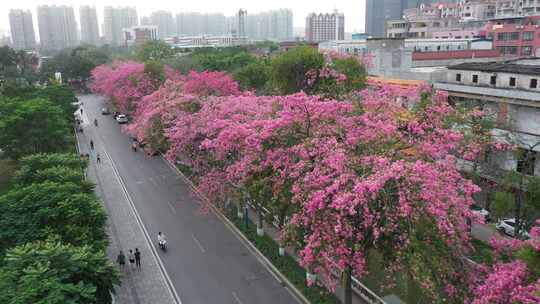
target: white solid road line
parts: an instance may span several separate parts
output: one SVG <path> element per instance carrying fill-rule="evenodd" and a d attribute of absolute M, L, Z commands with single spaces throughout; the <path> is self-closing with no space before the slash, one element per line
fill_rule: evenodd
<path fill-rule="evenodd" d="M 236 292 L 233 291 L 232 294 L 233 297 L 238 304 L 243 304 L 243 302 L 241 301 L 236 293 Z"/>
<path fill-rule="evenodd" d="M 166 283 L 169 292 L 171 296 L 177 304 L 183 304 L 168 274 L 160 257 L 144 224 L 125 185 L 125 184 L 116 167 L 111 157 L 108 153 L 104 147 L 103 149 L 104 153 L 109 160 L 115 176 L 122 188 L 124 195 L 130 206 L 130 208 L 135 215 L 137 222 L 143 233 L 145 237 L 147 244 L 151 250 L 153 257 L 155 261 L 159 266 L 161 275 Z"/>
<path fill-rule="evenodd" d="M 171 210 L 173 214 L 176 214 L 177 213 L 175 208 L 174 207 L 172 203 L 171 205 L 171 203 L 167 201 L 167 203 Z"/>
<path fill-rule="evenodd" d="M 207 252 L 206 251 L 199 240 L 196 238 L 194 234 L 192 234 L 192 237 L 195 242 L 203 253 Z"/>

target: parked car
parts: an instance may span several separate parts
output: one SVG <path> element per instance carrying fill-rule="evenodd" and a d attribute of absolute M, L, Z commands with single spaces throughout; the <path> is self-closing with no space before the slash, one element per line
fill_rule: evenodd
<path fill-rule="evenodd" d="M 109 109 L 105 107 L 101 109 L 101 114 L 104 115 L 109 115 L 110 113 Z"/>
<path fill-rule="evenodd" d="M 516 237 L 516 233 L 515 230 L 516 226 L 516 222 L 515 218 L 508 218 L 506 219 L 500 219 L 496 224 L 496 229 L 501 232 L 507 235 L 514 237 Z M 521 238 L 525 238 L 525 239 L 529 238 L 529 234 L 523 227 L 520 231 Z"/>
<path fill-rule="evenodd" d="M 123 124 L 128 123 L 128 119 L 126 115 L 124 114 L 119 114 L 118 116 L 117 114 L 116 120 L 119 124 Z"/>
<path fill-rule="evenodd" d="M 489 218 L 490 214 L 489 211 L 488 211 L 480 206 L 474 204 L 471 207 L 472 212 L 477 215 L 482 216 L 486 222 L 489 221 L 490 217 Z"/>

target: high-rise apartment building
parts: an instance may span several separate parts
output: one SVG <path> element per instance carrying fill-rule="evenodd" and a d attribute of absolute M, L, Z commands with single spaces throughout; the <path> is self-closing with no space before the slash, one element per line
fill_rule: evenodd
<path fill-rule="evenodd" d="M 73 7 L 65 6 L 52 6 L 42 5 L 37 7 L 39 33 L 40 37 L 40 45 L 43 50 L 59 50 L 78 45 L 77 26 Z"/>
<path fill-rule="evenodd" d="M 246 37 L 246 27 L 247 11 L 242 9 L 241 8 L 238 12 L 237 16 L 238 18 L 238 23 L 237 32 L 236 32 L 238 37 Z"/>
<path fill-rule="evenodd" d="M 190 13 L 181 13 L 176 15 L 176 33 L 180 36 L 214 35 L 222 35 L 229 34 L 228 21 L 226 16 L 220 13 L 206 14 L 192 12 Z"/>
<path fill-rule="evenodd" d="M 35 33 L 33 26 L 32 15 L 29 10 L 18 10 L 11 10 L 9 14 L 10 27 L 11 31 L 12 44 L 13 48 L 18 49 L 34 49 L 36 45 Z"/>
<path fill-rule="evenodd" d="M 367 35 L 374 37 L 385 37 L 386 25 L 388 21 L 402 19 L 404 9 L 419 8 L 422 4 L 445 3 L 456 3 L 460 0 L 384 0 L 366 0 L 366 22 L 365 27 Z"/>
<path fill-rule="evenodd" d="M 411 7 L 416 7 L 418 1 L 396 0 L 366 0 L 366 19 L 365 30 L 368 35 L 374 37 L 385 37 L 386 21 L 392 20 L 401 19 L 405 2 L 407 7 L 410 1 Z"/>
<path fill-rule="evenodd" d="M 83 43 L 97 45 L 99 41 L 99 31 L 97 15 L 96 8 L 88 6 L 81 6 L 79 9 L 80 19 L 81 41 Z"/>
<path fill-rule="evenodd" d="M 176 34 L 176 30 L 172 13 L 165 11 L 156 11 L 151 14 L 150 19 L 151 25 L 157 26 L 157 31 L 159 39 L 164 39 L 164 38 L 172 36 Z"/>
<path fill-rule="evenodd" d="M 124 45 L 123 29 L 126 29 L 138 25 L 138 17 L 136 9 L 133 7 L 114 7 L 108 6 L 104 8 L 104 17 L 103 32 L 106 42 L 117 45 Z"/>
<path fill-rule="evenodd" d="M 313 13 L 307 16 L 306 21 L 306 40 L 312 42 L 316 42 L 334 40 L 344 40 L 344 15 L 335 11 L 330 14 L 317 14 Z"/>
<path fill-rule="evenodd" d="M 282 41 L 291 40 L 293 37 L 293 12 L 289 9 L 280 9 L 278 10 L 273 10 L 247 16 L 246 23 L 246 34 L 249 39 L 258 40 L 273 40 Z"/>
<path fill-rule="evenodd" d="M 540 15 L 540 2 L 532 0 L 497 0 L 496 7 L 496 13 L 497 17 L 512 17 L 529 16 L 533 16 Z"/>

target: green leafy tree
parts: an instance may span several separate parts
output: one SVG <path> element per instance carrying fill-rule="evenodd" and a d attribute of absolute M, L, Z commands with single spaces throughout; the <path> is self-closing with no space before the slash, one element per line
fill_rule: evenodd
<path fill-rule="evenodd" d="M 2 216 L 0 220 L 0 249 L 4 249 L 18 245 L 38 240 L 44 240 L 51 235 L 58 235 L 63 242 L 79 245 L 90 245 L 97 249 L 104 249 L 106 244 L 106 236 L 104 228 L 106 220 L 105 212 L 93 193 L 82 193 L 82 186 L 72 183 L 61 183 L 46 182 L 42 183 L 35 183 L 25 187 L 15 187 L 0 198 L 0 209 Z"/>
<path fill-rule="evenodd" d="M 236 47 L 232 48 L 228 48 L 215 50 L 202 50 L 195 53 L 194 56 L 198 61 L 204 70 L 213 71 L 224 71 L 232 73 L 241 68 L 256 61 L 254 57 L 249 54 L 242 48 Z"/>
<path fill-rule="evenodd" d="M 108 259 L 102 250 L 97 251 L 91 247 L 76 247 L 53 241 L 41 242 L 42 241 L 23 245 L 9 250 L 0 269 L 0 303 L 11 304 L 24 304 L 31 303 L 54 304 L 76 303 L 83 304 L 105 304 L 113 302 L 109 293 L 114 292 L 114 286 L 119 284 L 119 273 Z"/>
<path fill-rule="evenodd" d="M 271 66 L 271 78 L 275 86 L 281 94 L 290 94 L 304 90 L 308 88 L 306 73 L 311 70 L 318 70 L 322 68 L 324 64 L 324 56 L 318 52 L 318 50 L 309 46 L 301 46 L 290 50 L 273 59 Z"/>
<path fill-rule="evenodd" d="M 234 77 L 239 83 L 243 90 L 248 90 L 252 89 L 259 93 L 266 93 L 266 89 L 268 88 L 270 77 L 270 66 L 266 61 L 260 60 L 249 64 L 241 68 L 235 72 Z"/>
<path fill-rule="evenodd" d="M 502 218 L 509 215 L 514 208 L 515 202 L 513 194 L 508 192 L 498 191 L 494 193 L 494 198 L 492 206 L 492 210 L 496 218 Z"/>
<path fill-rule="evenodd" d="M 0 94 L 3 94 L 4 90 L 24 87 L 28 87 L 38 79 L 35 69 L 38 63 L 38 58 L 33 54 L 22 50 L 16 51 L 7 46 L 0 47 Z"/>
<path fill-rule="evenodd" d="M 5 90 L 3 96 L 9 98 L 31 99 L 34 98 L 44 98 L 61 107 L 65 114 L 65 116 L 68 120 L 72 120 L 75 109 L 74 103 L 78 101 L 74 92 L 73 89 L 66 85 L 52 84 L 45 87 L 10 87 Z"/>
<path fill-rule="evenodd" d="M 332 65 L 335 70 L 347 76 L 347 80 L 342 85 L 347 92 L 350 92 L 354 90 L 358 90 L 364 88 L 366 84 L 367 71 L 357 58 L 350 57 L 342 59 L 337 58 L 332 60 Z"/>
<path fill-rule="evenodd" d="M 204 69 L 198 60 L 194 56 L 190 55 L 181 55 L 183 56 L 178 56 L 166 59 L 162 62 L 167 65 L 176 70 L 180 71 L 180 73 L 185 74 L 189 73 L 191 71 L 195 71 L 202 72 Z"/>
<path fill-rule="evenodd" d="M 46 60 L 41 68 L 41 80 L 46 81 L 54 77 L 55 72 L 60 72 L 64 80 L 76 80 L 74 79 L 85 81 L 91 77 L 90 73 L 92 69 L 99 65 L 109 62 L 111 59 L 108 53 L 104 49 L 93 46 L 80 46 L 76 48 L 64 50 L 50 59 Z"/>
<path fill-rule="evenodd" d="M 67 150 L 72 144 L 72 139 L 70 136 L 71 129 L 65 113 L 60 106 L 54 104 L 47 99 L 37 98 L 28 100 L 10 99 L 0 99 L 0 148 L 4 152 L 3 156 L 16 159 L 26 155 L 43 152 L 54 152 Z"/>
<path fill-rule="evenodd" d="M 174 56 L 175 52 L 168 44 L 161 40 L 151 40 L 144 43 L 137 48 L 136 53 L 136 58 L 141 61 L 161 61 Z"/>
<path fill-rule="evenodd" d="M 27 156 L 19 160 L 19 164 L 20 168 L 18 174 L 21 175 L 28 175 L 33 174 L 34 171 L 41 170 L 53 167 L 60 166 L 66 167 L 74 169 L 82 167 L 86 168 L 87 164 L 86 161 L 82 161 L 79 156 L 73 153 L 41 153 Z"/>

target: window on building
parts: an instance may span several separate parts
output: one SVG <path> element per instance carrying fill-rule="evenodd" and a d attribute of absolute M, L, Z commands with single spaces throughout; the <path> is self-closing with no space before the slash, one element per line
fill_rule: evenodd
<path fill-rule="evenodd" d="M 500 32 L 502 33 L 497 33 L 497 40 L 504 41 L 520 40 L 519 39 L 519 32 Z"/>
<path fill-rule="evenodd" d="M 462 74 L 458 73 L 456 75 L 456 80 L 457 82 L 461 82 L 461 75 Z"/>
<path fill-rule="evenodd" d="M 497 47 L 497 48 L 502 55 L 517 55 L 518 49 L 516 46 L 499 46 L 501 47 Z"/>
<path fill-rule="evenodd" d="M 536 79 L 532 79 L 531 78 L 529 87 L 535 89 L 538 87 L 538 80 Z"/>
<path fill-rule="evenodd" d="M 520 148 L 518 148 L 518 153 L 517 166 L 516 171 L 527 175 L 534 175 L 535 169 L 535 165 L 537 157 L 537 152 Z"/>
<path fill-rule="evenodd" d="M 510 77 L 509 80 L 509 86 L 514 87 L 516 86 L 516 78 L 514 77 Z"/>
<path fill-rule="evenodd" d="M 496 85 L 497 77 L 498 76 L 494 75 L 490 77 L 490 84 L 492 85 Z"/>
<path fill-rule="evenodd" d="M 472 75 L 472 82 L 474 83 L 478 83 L 478 75 Z"/>
<path fill-rule="evenodd" d="M 530 31 L 528 32 L 524 32 L 522 38 L 522 40 L 528 41 L 532 41 L 534 38 L 534 32 Z"/>

